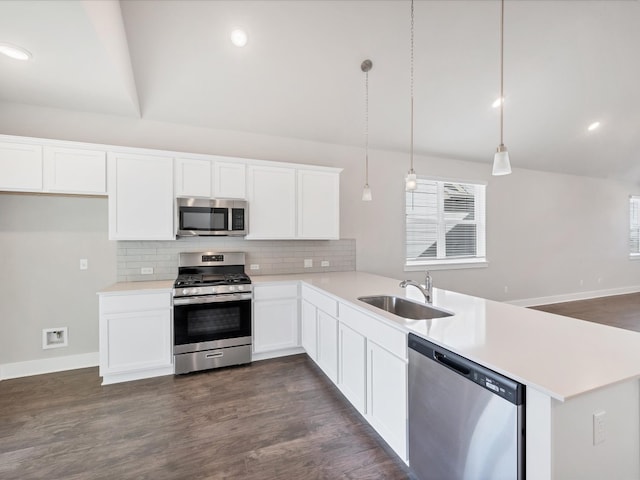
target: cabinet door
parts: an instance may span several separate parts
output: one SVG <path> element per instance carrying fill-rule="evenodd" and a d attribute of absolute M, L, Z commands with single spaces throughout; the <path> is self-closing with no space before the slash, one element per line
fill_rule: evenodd
<path fill-rule="evenodd" d="M 298 331 L 298 318 L 297 299 L 284 299 L 282 300 L 260 301 L 254 302 L 253 344 L 254 352 L 258 353 L 295 347 L 299 346 Z"/>
<path fill-rule="evenodd" d="M 367 418 L 371 424 L 392 448 L 404 461 L 407 457 L 406 451 L 407 431 L 407 363 L 386 350 L 372 342 L 368 340 L 368 363 L 367 367 L 368 373 L 368 392 Z"/>
<path fill-rule="evenodd" d="M 135 312 L 107 314 L 101 316 L 100 327 L 100 376 L 163 367 L 171 367 L 172 363 L 171 310 L 164 310 L 139 311 Z"/>
<path fill-rule="evenodd" d="M 239 162 L 225 162 L 214 160 L 213 185 L 213 196 L 217 198 L 229 198 L 246 199 L 246 169 L 244 164 Z"/>
<path fill-rule="evenodd" d="M 301 302 L 301 343 L 307 354 L 315 361 L 317 361 L 317 326 L 316 307 L 307 301 L 303 300 Z"/>
<path fill-rule="evenodd" d="M 248 179 L 249 221 L 248 225 L 249 231 L 248 239 L 290 239 L 295 237 L 296 229 L 295 230 L 296 196 L 295 172 L 294 168 L 250 166 L 248 172 Z"/>
<path fill-rule="evenodd" d="M 41 146 L 25 144 L 4 142 L 0 142 L 0 190 L 27 191 L 42 191 L 43 185 L 43 155 Z"/>
<path fill-rule="evenodd" d="M 210 198 L 212 195 L 212 165 L 210 160 L 206 159 L 198 159 L 176 158 L 175 163 L 175 189 L 177 197 L 195 197 Z"/>
<path fill-rule="evenodd" d="M 297 234 L 299 238 L 310 239 L 339 239 L 339 173 L 320 172 L 309 170 L 299 170 L 297 174 L 298 182 L 298 215 Z"/>
<path fill-rule="evenodd" d="M 366 367 L 367 353 L 366 338 L 361 334 L 341 323 L 339 323 L 339 388 L 345 396 L 360 413 L 366 414 L 366 377 L 367 372 Z"/>
<path fill-rule="evenodd" d="M 324 372 L 334 383 L 338 383 L 338 321 L 334 318 L 319 309 L 317 313 L 318 331 L 318 364 Z"/>
<path fill-rule="evenodd" d="M 141 155 L 109 153 L 108 160 L 109 186 L 109 239 L 114 240 L 175 240 L 175 232 L 173 226 L 173 158 Z"/>
<path fill-rule="evenodd" d="M 77 194 L 84 194 L 103 195 L 107 193 L 107 183 L 106 178 L 107 174 L 106 153 L 101 151 L 55 147 L 44 147 L 44 191 L 51 192 Z"/>

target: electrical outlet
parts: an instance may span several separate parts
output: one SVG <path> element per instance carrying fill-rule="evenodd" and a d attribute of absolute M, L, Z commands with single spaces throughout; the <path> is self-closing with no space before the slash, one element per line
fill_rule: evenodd
<path fill-rule="evenodd" d="M 598 445 L 604 443 L 606 439 L 606 411 L 602 411 L 593 414 L 593 445 Z"/>
<path fill-rule="evenodd" d="M 304 259 L 304 268 L 312 268 L 313 266 L 313 259 Z"/>
<path fill-rule="evenodd" d="M 149 275 L 154 273 L 154 269 L 151 267 L 142 267 L 141 270 L 141 274 L 144 275 Z"/>
<path fill-rule="evenodd" d="M 579 285 L 582 286 L 584 285 L 584 280 L 582 279 L 579 280 Z"/>
<path fill-rule="evenodd" d="M 80 270 L 87 270 L 88 268 L 88 259 L 80 259 L 80 263 L 79 264 Z"/>
<path fill-rule="evenodd" d="M 325 260 L 324 260 L 322 261 L 321 262 L 321 267 L 328 267 L 330 266 L 330 262 Z"/>
<path fill-rule="evenodd" d="M 508 293 L 508 286 L 504 286 L 504 293 Z"/>
<path fill-rule="evenodd" d="M 258 264 L 250 264 L 250 270 L 258 270 L 260 269 L 260 265 Z"/>

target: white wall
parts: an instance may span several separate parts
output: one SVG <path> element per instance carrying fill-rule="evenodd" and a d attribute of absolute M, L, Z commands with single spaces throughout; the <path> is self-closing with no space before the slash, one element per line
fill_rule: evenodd
<path fill-rule="evenodd" d="M 0 337 L 0 366 L 39 359 L 54 361 L 60 357 L 93 353 L 98 349 L 98 311 L 97 290 L 116 281 L 116 243 L 107 240 L 107 198 L 11 194 L 0 194 L 0 323 L 2 330 Z M 68 327 L 68 347 L 42 350 L 42 329 Z M 81 271 L 78 264 L 81 258 L 88 259 L 88 270 Z"/>
<path fill-rule="evenodd" d="M 487 181 L 487 240 L 488 268 L 441 271 L 433 272 L 436 286 L 499 300 L 508 300 L 576 294 L 593 291 L 611 292 L 636 289 L 640 284 L 640 262 L 629 261 L 627 253 L 628 194 L 640 192 L 613 181 L 517 169 L 517 155 L 513 154 L 514 174 L 504 177 L 490 177 L 492 152 L 487 152 L 486 164 L 431 158 L 416 158 L 416 170 L 419 174 Z M 332 145 L 268 136 L 214 130 L 127 118 L 2 103 L 0 107 L 0 133 L 215 154 L 343 167 L 341 182 L 341 237 L 356 239 L 358 269 L 400 278 L 421 279 L 422 273 L 403 272 L 403 177 L 408 167 L 408 155 L 378 151 L 370 151 L 370 179 L 374 200 L 368 204 L 360 200 L 364 172 L 362 148 Z"/>

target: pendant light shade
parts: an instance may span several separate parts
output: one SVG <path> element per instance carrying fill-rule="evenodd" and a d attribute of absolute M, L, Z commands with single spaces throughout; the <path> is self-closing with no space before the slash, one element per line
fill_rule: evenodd
<path fill-rule="evenodd" d="M 412 191 L 416 189 L 417 187 L 417 176 L 413 170 L 412 168 L 407 175 L 405 179 L 405 190 L 408 191 Z"/>
<path fill-rule="evenodd" d="M 497 176 L 511 174 L 511 169 L 508 151 L 504 145 L 500 145 L 497 150 L 494 156 L 494 160 L 493 164 L 492 175 Z"/>
<path fill-rule="evenodd" d="M 500 105 L 500 143 L 494 156 L 492 175 L 497 176 L 511 174 L 511 168 L 508 151 L 503 141 L 504 107 L 504 94 L 503 90 L 504 82 L 504 60 L 504 0 L 501 0 L 500 36 Z"/>
<path fill-rule="evenodd" d="M 372 195 L 371 190 L 368 184 L 365 184 L 364 189 L 363 187 L 362 200 L 365 201 L 371 201 L 372 199 Z"/>
<path fill-rule="evenodd" d="M 362 201 L 372 201 L 372 193 L 368 181 L 369 166 L 368 157 L 368 147 L 369 125 L 369 97 L 368 74 L 372 67 L 372 60 L 366 59 L 361 64 L 361 69 L 365 74 L 365 183 L 362 195 Z"/>

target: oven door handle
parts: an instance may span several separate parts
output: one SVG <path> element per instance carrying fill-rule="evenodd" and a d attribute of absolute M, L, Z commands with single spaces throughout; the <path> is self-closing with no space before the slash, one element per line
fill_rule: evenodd
<path fill-rule="evenodd" d="M 234 301 L 251 300 L 252 298 L 252 294 L 247 292 L 248 293 L 239 293 L 225 294 L 201 296 L 183 297 L 174 298 L 173 302 L 175 306 L 201 304 L 214 303 L 218 303 Z"/>

